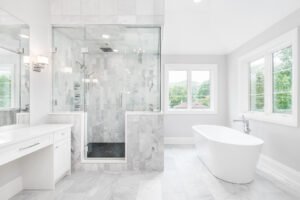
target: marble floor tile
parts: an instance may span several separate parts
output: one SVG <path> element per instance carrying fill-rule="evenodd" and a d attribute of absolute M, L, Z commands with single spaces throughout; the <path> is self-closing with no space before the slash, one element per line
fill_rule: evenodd
<path fill-rule="evenodd" d="M 167 145 L 165 148 L 165 172 L 118 172 L 112 171 L 96 172 L 77 172 L 65 178 L 57 184 L 55 191 L 35 191 L 27 190 L 20 193 L 10 200 L 298 200 L 299 198 L 292 195 L 281 188 L 276 184 L 257 174 L 255 180 L 251 184 L 241 185 L 231 184 L 218 179 L 209 173 L 204 165 L 198 158 L 192 146 L 188 145 Z"/>

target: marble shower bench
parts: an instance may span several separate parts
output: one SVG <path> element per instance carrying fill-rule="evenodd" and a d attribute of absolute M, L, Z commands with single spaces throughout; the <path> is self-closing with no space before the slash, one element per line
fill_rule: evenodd
<path fill-rule="evenodd" d="M 160 112 L 125 112 L 125 133 L 126 157 L 123 161 L 117 162 L 110 162 L 108 161 L 104 163 L 98 160 L 89 160 L 85 159 L 84 151 L 82 151 L 84 144 L 85 125 L 86 113 L 82 112 L 49 113 L 48 123 L 70 123 L 74 124 L 72 131 L 72 169 L 75 171 L 163 171 L 164 167 L 164 135 L 163 130 L 164 118 L 164 114 Z"/>

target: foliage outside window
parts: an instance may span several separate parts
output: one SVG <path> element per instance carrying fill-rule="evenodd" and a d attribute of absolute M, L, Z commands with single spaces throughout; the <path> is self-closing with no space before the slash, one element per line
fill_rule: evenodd
<path fill-rule="evenodd" d="M 169 111 L 214 111 L 214 104 L 212 103 L 213 95 L 211 90 L 212 88 L 212 70 L 208 67 L 202 67 L 198 65 L 187 65 L 186 68 L 183 64 L 182 66 L 175 68 L 170 67 L 166 72 L 167 80 L 166 84 L 167 98 L 167 104 L 166 105 Z"/>
<path fill-rule="evenodd" d="M 209 109 L 210 107 L 210 72 L 208 71 L 192 71 L 192 109 Z"/>
<path fill-rule="evenodd" d="M 11 93 L 12 89 L 12 79 L 10 71 L 2 70 L 4 71 L 0 71 L 0 109 L 12 108 L 12 95 Z"/>
<path fill-rule="evenodd" d="M 186 109 L 187 107 L 187 72 L 185 71 L 170 71 L 169 74 L 169 107 L 173 109 Z"/>
<path fill-rule="evenodd" d="M 292 99 L 292 50 L 291 46 L 281 50 L 274 53 L 273 54 L 273 108 L 273 112 L 276 113 L 291 113 Z"/>

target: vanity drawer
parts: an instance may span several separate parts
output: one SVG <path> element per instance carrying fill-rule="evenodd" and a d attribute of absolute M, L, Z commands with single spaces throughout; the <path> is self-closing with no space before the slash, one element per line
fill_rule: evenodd
<path fill-rule="evenodd" d="M 0 149 L 0 166 L 7 163 L 11 161 L 19 158 L 26 155 L 43 148 L 52 144 L 51 137 L 50 135 L 46 135 L 48 136 L 44 136 L 36 138 L 23 142 L 15 144 L 11 146 Z"/>
<path fill-rule="evenodd" d="M 54 142 L 57 142 L 65 139 L 69 139 L 70 137 L 70 132 L 71 132 L 70 128 L 66 128 L 68 129 L 63 129 L 59 131 L 55 132 L 54 137 Z"/>

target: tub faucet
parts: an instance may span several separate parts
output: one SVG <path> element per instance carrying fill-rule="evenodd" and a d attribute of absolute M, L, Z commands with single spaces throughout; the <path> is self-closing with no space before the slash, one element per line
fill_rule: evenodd
<path fill-rule="evenodd" d="M 233 120 L 233 122 L 242 122 L 243 124 L 243 130 L 245 134 L 250 134 L 251 128 L 250 130 L 249 124 L 249 120 L 244 117 L 246 116 L 242 115 L 242 119 L 237 120 Z"/>

